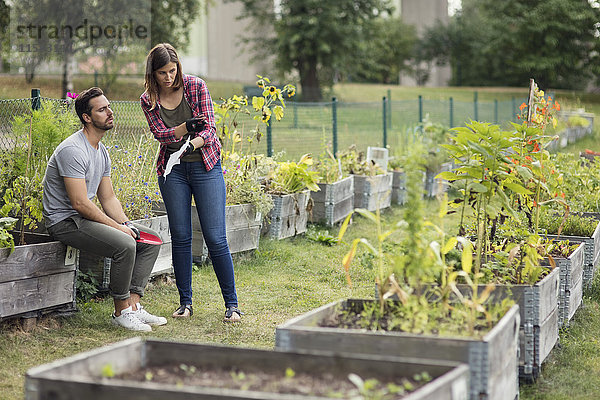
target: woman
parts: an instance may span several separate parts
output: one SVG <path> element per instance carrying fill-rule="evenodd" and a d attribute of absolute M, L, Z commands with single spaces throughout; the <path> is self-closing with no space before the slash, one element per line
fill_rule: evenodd
<path fill-rule="evenodd" d="M 205 242 L 219 283 L 226 307 L 224 321 L 231 322 L 239 321 L 243 313 L 239 310 L 235 285 L 233 262 L 226 239 L 225 216 L 225 186 L 220 161 L 221 145 L 217 137 L 211 96 L 203 79 L 189 75 L 184 75 L 175 49 L 169 44 L 164 43 L 156 46 L 149 52 L 146 62 L 145 91 L 141 96 L 141 104 L 151 131 L 160 144 L 160 150 L 157 162 L 158 183 L 167 211 L 172 243 L 172 254 L 176 283 L 180 297 L 180 304 L 172 317 L 189 317 L 193 315 L 192 300 L 192 238 L 191 199 L 193 195 Z M 185 151 L 180 156 L 180 163 L 173 166 L 169 174 L 165 171 L 169 157 L 186 145 Z"/>

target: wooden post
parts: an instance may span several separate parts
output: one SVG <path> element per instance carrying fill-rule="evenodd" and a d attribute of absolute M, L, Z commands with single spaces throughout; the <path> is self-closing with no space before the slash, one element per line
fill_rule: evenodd
<path fill-rule="evenodd" d="M 530 79 L 530 84 L 528 98 L 527 107 L 528 105 L 527 120 L 527 125 L 530 126 L 533 112 L 533 107 L 534 97 L 535 87 L 536 85 L 533 78 Z"/>

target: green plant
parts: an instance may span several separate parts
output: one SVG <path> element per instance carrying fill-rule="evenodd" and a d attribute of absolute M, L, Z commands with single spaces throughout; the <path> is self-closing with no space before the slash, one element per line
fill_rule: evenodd
<path fill-rule="evenodd" d="M 540 216 L 539 228 L 541 232 L 545 232 L 549 234 L 560 234 L 572 236 L 592 237 L 593 234 L 599 222 L 596 218 L 582 216 L 575 214 L 570 214 L 564 218 L 557 217 L 556 213 L 550 212 L 543 212 Z"/>
<path fill-rule="evenodd" d="M 337 182 L 345 177 L 344 172 L 343 174 L 340 160 L 334 156 L 327 146 L 323 142 L 322 147 L 322 152 L 318 160 L 314 165 L 313 168 L 318 174 L 320 181 L 327 184 L 331 184 Z"/>
<path fill-rule="evenodd" d="M 48 161 L 55 148 L 60 142 L 73 133 L 78 125 L 77 119 L 72 112 L 68 103 L 50 103 L 39 109 L 31 111 L 31 115 L 24 115 L 15 117 L 12 123 L 12 129 L 17 140 L 14 149 L 11 154 L 14 159 L 2 166 L 2 178 L 0 182 L 3 186 L 0 190 L 3 194 L 4 205 L 0 208 L 0 216 L 13 216 L 20 220 L 18 244 L 24 244 L 24 233 L 26 228 L 33 230 L 42 219 L 42 181 Z"/>
<path fill-rule="evenodd" d="M 88 273 L 80 269 L 79 269 L 77 273 L 76 288 L 77 301 L 84 304 L 88 302 L 95 297 L 98 291 L 99 281 L 93 273 Z"/>
<path fill-rule="evenodd" d="M 331 246 L 338 244 L 338 238 L 329 233 L 329 231 L 325 230 L 318 230 L 313 226 L 311 226 L 307 229 L 306 236 L 307 239 Z"/>
<path fill-rule="evenodd" d="M 0 248 L 9 248 L 9 255 L 14 249 L 14 239 L 11 233 L 9 232 L 14 226 L 17 221 L 17 219 L 9 217 L 0 217 Z"/>
<path fill-rule="evenodd" d="M 373 162 L 366 160 L 365 156 L 363 152 L 358 152 L 355 145 L 351 145 L 347 150 L 338 153 L 338 157 L 341 168 L 343 174 L 350 174 L 372 176 L 386 173 L 380 166 Z"/>
<path fill-rule="evenodd" d="M 248 203 L 252 204 L 256 207 L 256 211 L 266 216 L 273 207 L 273 201 L 270 195 L 265 192 L 264 188 L 261 184 L 261 180 L 268 173 L 271 161 L 261 154 L 250 154 L 242 155 L 237 152 L 229 153 L 222 158 L 222 167 L 226 188 L 226 195 L 227 205 L 244 204 Z"/>
<path fill-rule="evenodd" d="M 278 162 L 269 173 L 266 180 L 266 192 L 276 194 L 286 194 L 297 193 L 307 188 L 312 191 L 318 191 L 320 190 L 317 184 L 319 181 L 317 172 L 313 171 L 309 169 L 313 162 L 312 158 L 309 154 L 305 154 L 301 158 L 298 163 L 294 162 Z"/>
<path fill-rule="evenodd" d="M 224 150 L 223 154 L 238 152 L 251 154 L 253 141 L 259 142 L 263 135 L 261 129 L 263 125 L 268 126 L 272 115 L 279 121 L 283 118 L 285 105 L 284 95 L 291 97 L 295 95 L 295 87 L 288 83 L 281 89 L 271 84 L 270 79 L 266 77 L 258 76 L 257 86 L 263 90 L 261 96 L 253 96 L 250 103 L 252 109 L 248 108 L 249 103 L 247 96 L 234 95 L 226 99 L 222 99 L 221 103 L 214 103 L 215 116 L 218 135 Z M 240 117 L 244 115 L 250 116 L 256 122 L 249 135 L 244 132 L 242 123 L 240 130 Z M 244 137 L 248 144 L 248 148 L 244 149 Z"/>
<path fill-rule="evenodd" d="M 107 145 L 107 149 L 111 159 L 111 177 L 116 197 L 120 202 L 127 217 L 132 220 L 148 218 L 154 216 L 153 208 L 161 199 L 156 178 L 155 159 L 158 152 L 158 144 L 153 138 L 150 132 L 146 131 L 141 135 L 133 137 L 124 144 Z"/>

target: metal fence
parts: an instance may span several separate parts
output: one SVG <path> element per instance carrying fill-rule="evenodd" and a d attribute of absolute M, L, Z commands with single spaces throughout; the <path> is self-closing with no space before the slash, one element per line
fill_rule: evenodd
<path fill-rule="evenodd" d="M 418 134 L 416 127 L 425 119 L 450 127 L 459 126 L 472 119 L 500 124 L 515 120 L 519 104 L 525 100 L 482 102 L 465 102 L 449 100 L 426 100 L 420 97 L 414 100 L 400 100 L 388 101 L 385 97 L 379 102 L 339 102 L 334 99 L 330 102 L 312 103 L 288 102 L 283 120 L 277 122 L 273 117 L 269 126 L 263 129 L 266 135 L 252 145 L 255 151 L 270 155 L 284 151 L 284 158 L 294 160 L 306 153 L 311 153 L 315 156 L 321 154 L 326 146 L 335 153 L 354 145 L 363 152 L 368 146 L 389 147 L 392 153 L 411 141 L 406 138 Z M 125 151 L 130 150 L 139 151 L 140 146 L 156 149 L 157 144 L 150 135 L 145 117 L 138 101 L 111 101 L 115 116 L 115 126 L 103 140 L 106 146 L 118 146 Z M 27 116 L 32 108 L 44 106 L 51 103 L 64 104 L 64 100 L 39 97 L 26 99 L 0 100 L 0 149 L 7 150 L 26 143 L 23 139 L 15 136 L 12 127 L 15 116 Z M 244 115 L 239 120 L 238 129 L 248 136 L 257 123 L 250 116 Z"/>

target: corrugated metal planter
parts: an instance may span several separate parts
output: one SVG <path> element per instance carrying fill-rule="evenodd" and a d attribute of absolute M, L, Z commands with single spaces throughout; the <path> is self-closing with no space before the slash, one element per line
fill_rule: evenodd
<path fill-rule="evenodd" d="M 404 398 L 406 400 L 463 400 L 467 398 L 468 367 L 462 364 L 435 362 L 424 362 L 387 357 L 342 355 L 325 352 L 314 353 L 259 350 L 210 345 L 158 341 L 134 338 L 34 368 L 27 372 L 25 386 L 25 399 L 30 400 L 52 399 L 56 400 L 79 399 L 111 400 L 120 399 L 142 399 L 146 400 L 161 399 L 272 399 L 325 399 L 321 397 L 298 394 L 282 394 L 251 390 L 238 390 L 215 387 L 167 384 L 155 382 L 141 382 L 124 380 L 117 377 L 109 379 L 102 377 L 102 369 L 109 365 L 115 374 L 136 371 L 149 366 L 159 366 L 167 364 L 205 366 L 255 372 L 260 371 L 281 373 L 282 377 L 288 367 L 296 373 L 305 373 L 318 375 L 331 374 L 334 379 L 346 379 L 351 372 L 365 378 L 375 378 L 381 381 L 398 379 L 426 371 L 435 379 Z"/>
<path fill-rule="evenodd" d="M 262 223 L 262 215 L 256 212 L 256 207 L 252 204 L 242 204 L 240 205 L 229 205 L 225 207 L 226 225 L 226 234 L 229 247 L 231 254 L 236 254 L 258 249 Z M 193 217 L 192 220 L 193 229 L 192 252 L 194 262 L 199 263 L 205 262 L 209 256 L 208 251 L 202 233 L 201 227 L 197 217 Z M 197 216 L 195 206 L 192 206 L 192 214 Z"/>
<path fill-rule="evenodd" d="M 321 183 L 317 184 L 321 190 L 311 193 L 311 197 L 313 202 L 311 221 L 322 223 L 331 226 L 341 221 L 354 210 L 354 175 L 351 175 L 341 180 L 331 184 Z"/>
<path fill-rule="evenodd" d="M 538 377 L 543 363 L 551 352 L 558 340 L 560 311 L 559 307 L 560 283 L 560 269 L 556 268 L 539 282 L 533 285 L 502 285 L 496 284 L 489 301 L 497 304 L 506 298 L 512 298 L 519 307 L 520 322 L 519 335 L 519 375 L 523 378 L 534 379 Z M 464 293 L 470 293 L 470 288 L 465 285 L 458 285 L 459 290 Z M 479 285 L 479 291 L 484 290 L 486 285 Z"/>
<path fill-rule="evenodd" d="M 168 218 L 165 212 L 161 211 L 155 211 L 157 216 L 150 218 L 132 221 L 138 224 L 149 227 L 158 232 L 163 242 L 157 259 L 150 276 L 155 276 L 172 272 L 171 239 L 168 222 Z M 112 259 L 99 256 L 89 252 L 79 250 L 79 265 L 81 270 L 94 276 L 99 280 L 99 291 L 106 293 L 110 282 L 110 271 Z"/>
<path fill-rule="evenodd" d="M 584 252 L 585 243 L 580 243 L 577 249 L 567 258 L 554 257 L 560 272 L 560 278 L 561 292 L 559 298 L 559 326 L 567 326 L 577 310 L 582 305 L 583 287 Z"/>
<path fill-rule="evenodd" d="M 274 206 L 263 223 L 262 233 L 272 239 L 282 239 L 295 236 L 306 232 L 307 228 L 309 200 L 310 200 L 310 190 L 305 190 L 298 193 L 282 195 L 272 195 Z"/>
<path fill-rule="evenodd" d="M 435 176 L 442 172 L 446 171 L 450 171 L 452 168 L 452 162 L 441 163 L 440 168 L 434 171 L 427 170 L 425 177 L 425 192 L 426 196 L 431 197 L 435 197 L 440 194 L 444 193 L 448 190 L 449 186 L 448 181 L 441 179 L 436 179 Z"/>
<path fill-rule="evenodd" d="M 53 311 L 70 312 L 75 311 L 77 260 L 77 251 L 57 241 L 52 240 L 49 235 L 42 234 L 26 233 L 25 238 L 27 245 L 15 246 L 14 250 L 10 255 L 8 248 L 0 248 L 0 321 L 8 318 L 23 317 L 36 317 L 42 314 Z"/>
<path fill-rule="evenodd" d="M 441 360 L 466 363 L 470 366 L 470 387 L 469 392 L 471 400 L 513 400 L 518 397 L 518 361 L 517 357 L 520 320 L 518 306 L 513 306 L 491 331 L 481 339 L 462 337 L 444 337 L 393 332 L 369 331 L 365 330 L 319 327 L 319 322 L 343 309 L 360 310 L 365 302 L 372 302 L 376 300 L 345 300 L 334 302 L 295 318 L 276 328 L 276 347 L 283 350 L 327 350 L 342 353 L 357 353 L 419 358 L 423 360 Z"/>
<path fill-rule="evenodd" d="M 599 222 L 594 232 L 591 237 L 578 236 L 562 235 L 559 237 L 555 235 L 547 235 L 547 237 L 559 240 L 567 240 L 572 243 L 578 243 L 582 242 L 585 243 L 584 255 L 583 287 L 587 288 L 591 287 L 594 278 L 600 261 L 600 213 L 585 213 L 576 213 L 579 215 L 586 217 L 592 217 L 599 220 Z"/>
<path fill-rule="evenodd" d="M 390 207 L 391 203 L 392 181 L 392 173 L 388 172 L 387 174 L 371 176 L 358 175 L 354 175 L 354 208 L 362 208 L 373 211 Z"/>
<path fill-rule="evenodd" d="M 406 175 L 404 171 L 393 171 L 392 174 L 393 175 L 392 182 L 392 198 L 391 200 L 392 204 L 396 204 L 403 205 L 406 200 Z"/>

